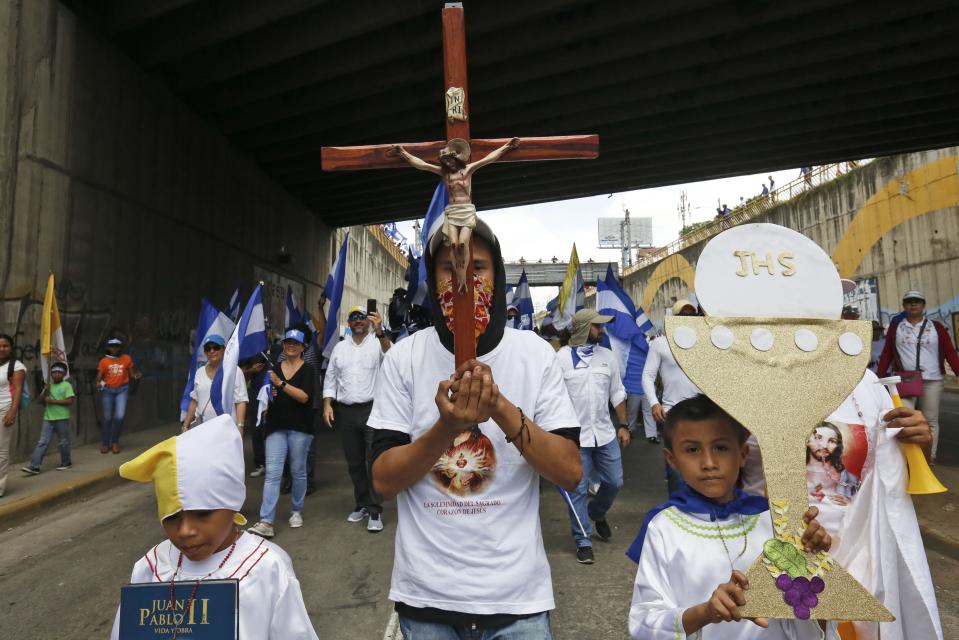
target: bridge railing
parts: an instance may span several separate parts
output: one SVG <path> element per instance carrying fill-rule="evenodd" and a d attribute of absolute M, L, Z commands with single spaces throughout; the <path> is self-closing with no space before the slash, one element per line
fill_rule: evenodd
<path fill-rule="evenodd" d="M 813 167 L 811 171 L 788 183 L 777 188 L 766 196 L 759 196 L 732 210 L 728 216 L 717 218 L 683 235 L 663 247 L 645 254 L 623 272 L 623 277 L 662 260 L 671 255 L 712 237 L 724 230 L 753 219 L 771 209 L 784 203 L 798 199 L 817 187 L 831 181 L 865 163 L 851 161 Z"/>
<path fill-rule="evenodd" d="M 401 248 L 395 244 L 382 228 L 378 225 L 367 225 L 366 228 L 372 237 L 377 240 L 390 255 L 402 266 L 406 267 L 409 261 L 408 258 Z"/>

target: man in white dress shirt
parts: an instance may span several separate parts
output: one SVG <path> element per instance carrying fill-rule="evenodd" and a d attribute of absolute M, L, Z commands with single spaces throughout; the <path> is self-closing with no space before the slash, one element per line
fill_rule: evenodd
<path fill-rule="evenodd" d="M 583 478 L 575 490 L 569 494 L 572 507 L 569 511 L 573 537 L 577 548 L 577 562 L 591 565 L 594 561 L 591 538 L 594 521 L 597 536 L 607 542 L 611 537 L 611 529 L 606 520 L 606 515 L 623 483 L 623 474 L 620 448 L 629 445 L 630 433 L 626 416 L 626 392 L 622 382 L 617 358 L 612 351 L 598 344 L 603 333 L 603 324 L 610 322 L 613 317 L 600 315 L 593 309 L 581 309 L 573 317 L 569 344 L 558 351 L 556 357 L 563 373 L 565 384 L 580 424 L 580 457 L 583 470 Z M 601 484 L 590 501 L 587 492 L 590 476 L 594 471 Z M 614 428 L 608 407 L 610 403 L 614 406 L 619 426 Z"/>
<path fill-rule="evenodd" d="M 664 423 L 668 412 L 678 402 L 695 396 L 701 393 L 700 389 L 690 380 L 678 365 L 665 338 L 661 337 L 650 341 L 649 348 L 642 376 L 642 382 L 644 394 L 651 406 L 651 414 L 658 423 Z M 680 299 L 672 307 L 673 315 L 684 316 L 693 316 L 698 314 L 696 308 L 688 299 Z M 667 464 L 665 470 L 669 494 L 673 493 L 678 486 L 680 476 Z M 659 375 L 663 389 L 661 398 L 657 397 L 655 381 Z"/>
<path fill-rule="evenodd" d="M 349 311 L 348 322 L 352 335 L 338 343 L 331 353 L 323 388 L 323 419 L 330 428 L 339 426 L 344 452 L 354 490 L 355 507 L 346 520 L 357 523 L 368 517 L 367 530 L 376 533 L 383 529 L 381 503 L 374 495 L 369 477 L 367 423 L 372 407 L 376 379 L 383 356 L 392 344 L 388 336 L 382 329 L 380 316 L 377 312 L 367 313 L 366 309 L 356 306 Z M 370 333 L 371 323 L 375 332 Z"/>

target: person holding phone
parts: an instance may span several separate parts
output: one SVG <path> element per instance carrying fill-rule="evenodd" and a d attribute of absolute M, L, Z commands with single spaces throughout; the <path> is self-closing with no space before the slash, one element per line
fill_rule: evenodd
<path fill-rule="evenodd" d="M 329 428 L 339 427 L 344 453 L 354 490 L 355 506 L 347 518 L 348 522 L 360 522 L 368 517 L 367 529 L 372 533 L 383 530 L 381 502 L 374 495 L 370 479 L 367 452 L 370 434 L 367 423 L 372 408 L 376 378 L 384 355 L 392 345 L 388 335 L 383 331 L 381 317 L 375 310 L 375 299 L 367 301 L 373 309 L 354 306 L 349 312 L 348 323 L 352 336 L 336 344 L 331 353 L 323 388 L 323 420 Z"/>

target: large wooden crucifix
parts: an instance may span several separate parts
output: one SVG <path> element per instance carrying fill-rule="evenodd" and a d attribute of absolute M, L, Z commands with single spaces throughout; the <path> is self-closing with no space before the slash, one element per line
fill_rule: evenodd
<path fill-rule="evenodd" d="M 472 207 L 470 176 L 461 174 L 488 156 L 510 162 L 517 161 L 570 159 L 590 159 L 598 157 L 599 135 L 564 136 L 504 139 L 470 139 L 464 14 L 462 3 L 447 3 L 442 12 L 447 140 L 421 143 L 372 145 L 347 147 L 322 147 L 322 168 L 327 171 L 397 168 L 413 166 L 443 175 L 454 204 L 454 190 L 466 195 L 467 201 Z M 472 238 L 467 231 L 468 242 L 464 269 L 454 286 L 454 327 L 455 361 L 457 366 L 477 355 L 474 322 L 474 294 L 472 284 Z M 442 166 L 448 156 L 458 156 L 470 161 L 471 165 L 462 167 L 458 184 L 434 164 L 438 158 Z M 445 213 L 448 222 L 457 223 L 449 218 L 450 208 Z"/>

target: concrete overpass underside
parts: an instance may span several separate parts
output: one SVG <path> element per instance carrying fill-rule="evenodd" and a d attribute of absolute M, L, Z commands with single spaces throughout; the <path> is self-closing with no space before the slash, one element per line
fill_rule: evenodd
<path fill-rule="evenodd" d="M 600 133 L 601 157 L 594 161 L 495 166 L 484 171 L 475 194 L 481 208 L 500 207 L 959 144 L 959 4 L 953 0 L 809 0 L 800 3 L 765 0 L 691 0 L 655 3 L 626 0 L 467 1 L 466 6 L 472 134 L 479 137 Z M 320 171 L 320 146 L 435 140 L 443 136 L 440 0 L 344 2 L 312 0 L 66 0 L 68 5 L 252 159 L 330 227 L 422 216 L 433 178 L 409 170 L 330 175 Z"/>

